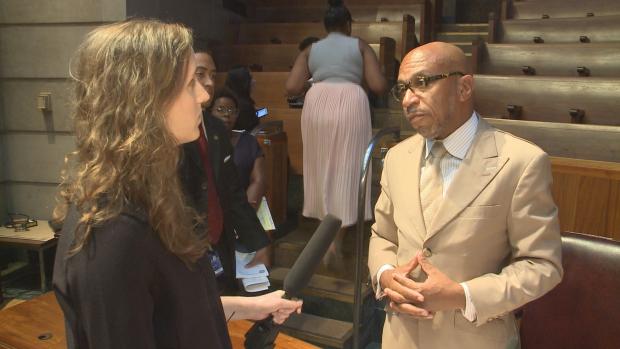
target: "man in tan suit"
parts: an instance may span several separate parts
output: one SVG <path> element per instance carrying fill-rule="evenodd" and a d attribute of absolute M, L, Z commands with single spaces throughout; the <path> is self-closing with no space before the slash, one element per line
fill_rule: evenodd
<path fill-rule="evenodd" d="M 389 298 L 383 337 L 383 348 L 519 348 L 518 332 L 512 311 L 546 293 L 560 282 L 562 276 L 560 235 L 556 208 L 550 190 L 552 180 L 549 160 L 546 154 L 535 145 L 492 127 L 473 111 L 473 75 L 466 75 L 466 58 L 462 51 L 453 45 L 436 42 L 419 47 L 408 53 L 400 67 L 398 82 L 393 91 L 394 96 L 401 101 L 405 115 L 418 134 L 396 145 L 386 155 L 381 182 L 382 191 L 375 208 L 375 217 L 369 249 L 369 266 L 377 296 Z"/>

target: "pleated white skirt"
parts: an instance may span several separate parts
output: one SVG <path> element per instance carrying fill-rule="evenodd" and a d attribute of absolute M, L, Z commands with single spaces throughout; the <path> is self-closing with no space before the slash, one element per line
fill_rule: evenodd
<path fill-rule="evenodd" d="M 343 227 L 355 224 L 357 219 L 358 196 L 362 159 L 372 135 L 369 104 L 367 95 L 358 84 L 343 82 L 320 82 L 314 84 L 306 94 L 301 119 L 303 147 L 303 163 L 304 199 L 303 216 L 322 219 L 328 214 L 341 218 Z M 365 212 L 366 220 L 371 219 L 370 198 L 370 184 L 366 189 Z"/>

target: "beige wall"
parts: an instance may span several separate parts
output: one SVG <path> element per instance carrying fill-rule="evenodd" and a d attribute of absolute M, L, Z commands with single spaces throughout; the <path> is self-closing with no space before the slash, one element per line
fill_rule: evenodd
<path fill-rule="evenodd" d="M 163 20 L 183 22 L 194 30 L 196 36 L 203 39 L 230 42 L 235 34 L 229 28 L 229 23 L 241 21 L 237 15 L 223 9 L 219 0 L 5 0 L 0 0 L 0 223 L 5 220 L 7 212 L 19 212 L 28 214 L 40 219 L 49 219 L 54 205 L 54 199 L 65 154 L 73 150 L 74 140 L 71 131 L 71 85 L 69 77 L 69 61 L 85 34 L 98 25 L 134 17 L 159 18 Z M 36 96 L 42 92 L 52 92 L 52 111 L 44 114 L 36 108 Z"/>
<path fill-rule="evenodd" d="M 44 1 L 22 0 L 1 0 L 0 6 L 0 157 L 2 164 L 0 171 L 0 215 L 3 222 L 7 211 L 25 213 L 39 219 L 49 219 L 54 205 L 54 199 L 65 154 L 74 149 L 74 139 L 71 133 L 69 61 L 85 34 L 98 25 L 126 18 L 125 0 L 66 0 Z M 52 92 L 52 111 L 44 114 L 36 108 L 36 96 L 42 92 Z"/>

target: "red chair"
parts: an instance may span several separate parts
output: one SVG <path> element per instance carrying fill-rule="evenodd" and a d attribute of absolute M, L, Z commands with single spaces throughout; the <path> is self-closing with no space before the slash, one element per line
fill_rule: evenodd
<path fill-rule="evenodd" d="M 562 282 L 545 296 L 524 306 L 521 323 L 522 349 L 551 348 L 569 349 L 574 348 L 620 348 L 620 241 L 594 236 L 575 233 L 564 233 L 562 239 L 564 276 Z"/>

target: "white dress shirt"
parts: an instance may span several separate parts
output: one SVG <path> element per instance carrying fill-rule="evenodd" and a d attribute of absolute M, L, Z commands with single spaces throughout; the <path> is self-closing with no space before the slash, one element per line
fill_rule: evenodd
<path fill-rule="evenodd" d="M 451 134 L 442 141 L 448 153 L 441 159 L 440 166 L 443 182 L 443 195 L 444 197 L 460 165 L 471 146 L 476 133 L 479 117 L 475 111 L 467 121 Z M 472 302 L 469 290 L 465 282 L 460 283 L 464 290 L 466 301 L 465 309 L 461 309 L 463 316 L 470 321 L 475 321 L 476 317 L 476 311 L 475 306 Z M 394 265 L 386 264 L 381 267 L 377 273 L 377 298 L 382 298 L 384 295 L 380 283 L 380 279 L 381 275 L 385 270 L 394 269 Z M 436 140 L 432 139 L 425 139 L 425 159 L 429 156 L 433 145 Z M 420 171 L 425 170 L 424 165 Z"/>

